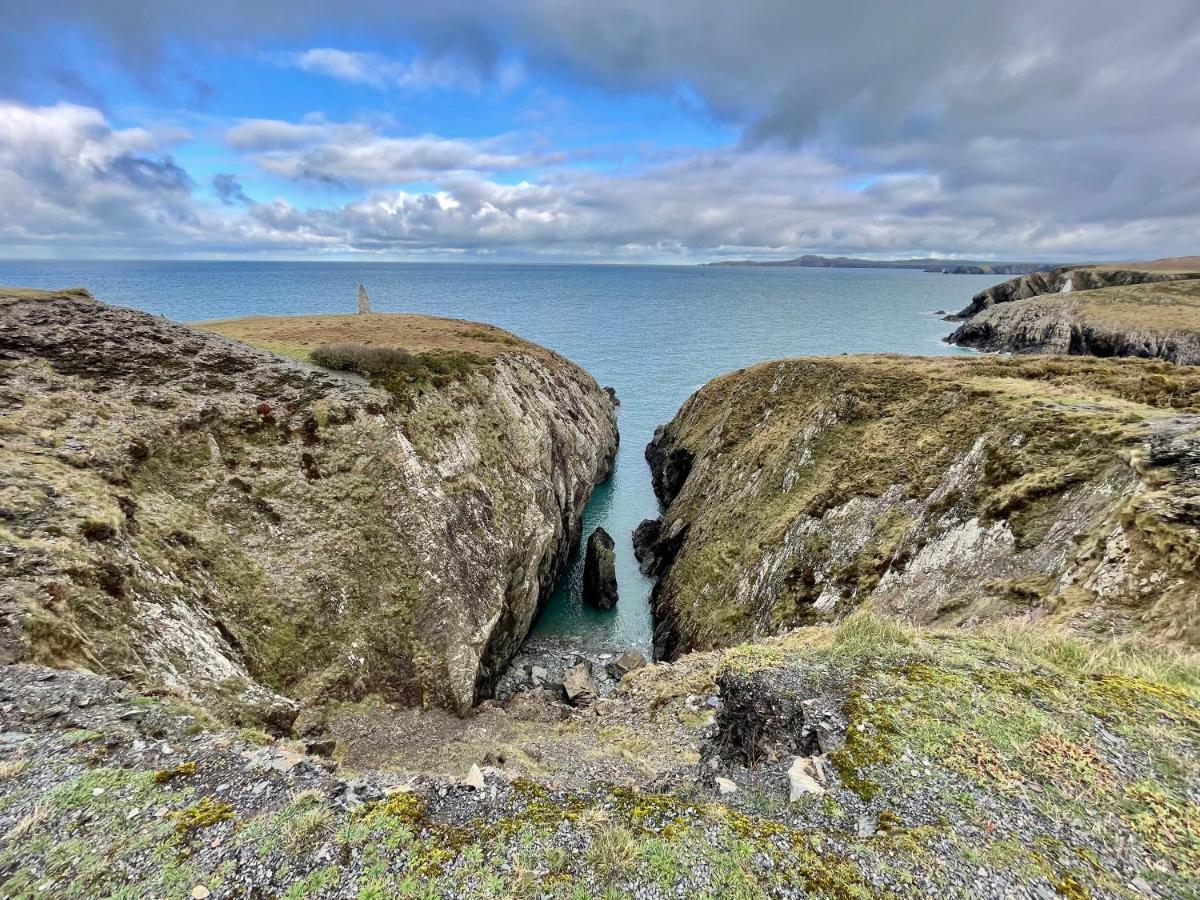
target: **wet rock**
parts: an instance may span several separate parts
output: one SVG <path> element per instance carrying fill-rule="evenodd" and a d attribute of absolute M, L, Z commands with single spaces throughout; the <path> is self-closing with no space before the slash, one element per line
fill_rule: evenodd
<path fill-rule="evenodd" d="M 655 575 L 657 555 L 655 551 L 661 528 L 661 518 L 643 520 L 635 529 L 632 536 L 634 554 L 639 564 L 640 571 L 645 575 Z"/>
<path fill-rule="evenodd" d="M 616 392 L 615 388 L 606 385 L 603 389 L 609 396 L 614 407 L 619 407 L 621 404 Z"/>
<path fill-rule="evenodd" d="M 602 528 L 597 528 L 587 541 L 583 581 L 583 599 L 585 603 L 603 610 L 612 609 L 618 601 L 617 579 L 616 581 L 614 542 L 611 536 Z"/>
<path fill-rule="evenodd" d="M 590 704 L 597 696 L 596 684 L 592 676 L 590 665 L 584 660 L 566 671 L 563 683 L 563 692 L 568 702 L 575 706 L 585 706 Z"/>
<path fill-rule="evenodd" d="M 619 680 L 631 672 L 646 666 L 648 661 L 641 652 L 635 649 L 628 649 L 618 657 L 607 664 L 607 670 L 610 676 Z"/>
<path fill-rule="evenodd" d="M 653 489 L 660 502 L 668 506 L 678 494 L 691 471 L 695 456 L 688 448 L 680 446 L 672 446 L 673 436 L 668 425 L 658 427 L 653 438 L 646 448 L 645 457 L 651 469 Z"/>

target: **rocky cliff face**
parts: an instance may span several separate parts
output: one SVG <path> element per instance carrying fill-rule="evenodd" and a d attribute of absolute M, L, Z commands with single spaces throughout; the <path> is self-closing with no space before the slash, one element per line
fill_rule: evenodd
<path fill-rule="evenodd" d="M 1137 269 L 1105 268 L 1090 266 L 1065 266 L 1042 272 L 1035 272 L 1012 279 L 987 289 L 972 297 L 970 304 L 957 314 L 956 319 L 968 319 L 984 310 L 996 305 L 1048 294 L 1066 293 L 1109 287 L 1187 280 L 1200 278 L 1200 272 L 1166 272 Z"/>
<path fill-rule="evenodd" d="M 1139 627 L 1193 643 L 1200 641 L 1200 612 L 1196 607 L 1200 474 L 1200 375 L 1163 364 L 1090 360 L 918 359 L 863 357 L 770 362 L 716 379 L 691 397 L 646 450 L 663 500 L 671 505 L 660 523 L 640 529 L 639 556 L 646 570 L 663 573 L 653 593 L 657 651 L 667 657 L 840 616 L 860 606 L 919 623 L 962 624 L 1019 613 L 1060 618 L 1118 631 Z"/>
<path fill-rule="evenodd" d="M 1196 312 L 1194 324 L 1158 325 L 1155 320 L 1163 305 L 1154 302 L 1170 295 L 1170 291 L 1153 284 L 1153 291 L 1123 292 L 1130 315 L 1123 321 L 1105 321 L 1105 313 L 1114 307 L 1106 302 L 1110 289 L 1071 295 L 1033 298 L 987 307 L 959 326 L 947 339 L 949 343 L 981 350 L 1023 353 L 1042 353 L 1159 359 L 1182 365 L 1200 365 L 1200 308 Z M 1200 297 L 1200 282 L 1183 282 L 1186 286 Z M 1145 300 L 1140 317 L 1135 313 L 1138 299 Z"/>
<path fill-rule="evenodd" d="M 280 357 L 143 313 L 107 306 L 82 293 L 46 295 L 0 291 L 0 361 L 5 422 L 0 451 L 4 585 L 0 600 L 0 654 L 6 663 L 19 659 L 112 674 L 190 695 L 238 717 L 286 726 L 295 714 L 294 700 L 355 699 L 372 692 L 402 703 L 470 707 L 521 642 L 579 534 L 582 510 L 593 486 L 610 473 L 617 439 L 613 403 L 588 375 L 565 360 L 494 329 L 483 337 L 496 349 L 400 399 L 362 380 Z"/>

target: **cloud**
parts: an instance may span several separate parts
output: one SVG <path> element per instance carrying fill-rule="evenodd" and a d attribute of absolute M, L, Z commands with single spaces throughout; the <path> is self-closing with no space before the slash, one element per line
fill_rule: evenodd
<path fill-rule="evenodd" d="M 498 64 L 494 73 L 484 72 L 478 63 L 460 56 L 441 55 L 432 57 L 418 56 L 408 61 L 397 60 L 378 53 L 327 48 L 314 48 L 286 56 L 284 61 L 303 71 L 327 76 L 346 83 L 366 85 L 381 90 L 392 88 L 415 91 L 438 89 L 478 93 L 482 91 L 490 74 L 499 90 L 511 90 L 522 81 L 524 74 L 520 63 L 509 60 Z"/>
<path fill-rule="evenodd" d="M 228 173 L 218 173 L 211 178 L 211 185 L 214 193 L 222 204 L 229 206 L 241 204 L 249 204 L 253 202 L 245 192 L 242 185 L 235 175 Z"/>
<path fill-rule="evenodd" d="M 502 151 L 499 140 L 460 140 L 428 135 L 416 137 L 387 137 L 370 125 L 358 123 L 294 123 L 272 120 L 251 120 L 239 123 L 226 132 L 226 142 L 234 149 L 245 152 L 262 171 L 283 179 L 347 186 L 374 186 L 432 180 L 451 172 L 471 171 L 492 173 L 529 167 L 543 161 L 535 155 Z"/>
<path fill-rule="evenodd" d="M 161 139 L 143 128 L 114 129 L 98 110 L 64 103 L 46 107 L 32 107 L 11 103 L 0 103 L 0 236 L 16 236 L 26 240 L 87 240 L 99 231 L 112 230 L 127 234 L 155 233 L 165 226 L 185 225 L 195 219 L 191 199 L 192 179 L 164 151 Z"/>

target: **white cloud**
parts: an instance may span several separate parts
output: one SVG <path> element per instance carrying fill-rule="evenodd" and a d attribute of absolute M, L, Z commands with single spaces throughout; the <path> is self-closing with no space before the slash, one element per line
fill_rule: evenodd
<path fill-rule="evenodd" d="M 381 90 L 392 88 L 415 91 L 438 89 L 479 93 L 491 79 L 501 91 L 508 91 L 519 85 L 524 77 L 524 70 L 519 62 L 510 60 L 497 64 L 493 73 L 485 72 L 477 62 L 468 57 L 443 55 L 434 57 L 418 56 L 408 61 L 398 60 L 378 53 L 327 48 L 314 48 L 285 57 L 288 63 L 303 71 L 324 75 L 346 83 L 366 85 Z"/>

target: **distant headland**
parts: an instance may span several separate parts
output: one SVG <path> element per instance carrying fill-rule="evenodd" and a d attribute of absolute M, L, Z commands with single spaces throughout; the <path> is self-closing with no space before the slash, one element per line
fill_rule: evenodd
<path fill-rule="evenodd" d="M 700 264 L 707 266 L 809 267 L 816 268 L 882 268 L 919 269 L 927 272 L 949 274 L 982 274 L 1021 275 L 1055 268 L 1057 264 L 1032 262 L 995 262 L 925 258 L 889 260 L 876 260 L 848 257 L 829 257 L 807 254 L 795 258 L 784 260 L 725 260 Z"/>

